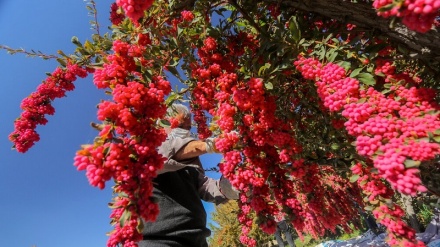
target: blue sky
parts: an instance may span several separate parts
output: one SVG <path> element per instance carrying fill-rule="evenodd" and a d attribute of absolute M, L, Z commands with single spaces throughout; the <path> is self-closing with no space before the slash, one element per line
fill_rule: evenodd
<path fill-rule="evenodd" d="M 45 72 L 52 72 L 57 65 L 56 61 L 27 57 L 22 54 L 10 55 L 0 49 L 0 76 L 1 80 L 0 102 L 0 237 L 2 246 L 23 247 L 93 247 L 106 246 L 107 237 L 106 233 L 111 230 L 109 223 L 110 210 L 107 205 L 113 195 L 109 187 L 102 191 L 90 186 L 83 172 L 78 172 L 73 165 L 73 158 L 80 145 L 92 142 L 97 133 L 89 124 L 96 119 L 96 106 L 104 95 L 94 87 L 90 77 L 75 81 L 76 89 L 64 98 L 55 100 L 54 105 L 56 112 L 54 116 L 48 116 L 48 125 L 37 127 L 41 140 L 24 155 L 11 149 L 12 145 L 7 136 L 13 131 L 13 121 L 21 114 L 20 101 L 33 92 L 45 77 Z M 72 1 L 58 1 L 0 0 L 0 44 L 16 48 L 39 51 L 48 54 L 56 54 L 57 50 L 61 50 L 68 54 L 76 48 L 70 41 L 73 36 L 77 36 L 81 42 L 93 35 L 89 22 L 93 18 L 88 15 L 85 2 L 80 0 Z M 107 32 L 109 6 L 114 1 L 102 0 L 97 2 L 101 34 Z M 208 167 L 217 164 L 220 159 L 219 154 L 201 159 Z M 212 204 L 205 204 L 209 214 L 213 209 Z M 217 173 L 208 173 L 208 175 L 218 178 Z"/>

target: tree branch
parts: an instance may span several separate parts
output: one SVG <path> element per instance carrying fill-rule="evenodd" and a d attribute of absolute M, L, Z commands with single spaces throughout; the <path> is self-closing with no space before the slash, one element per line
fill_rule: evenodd
<path fill-rule="evenodd" d="M 302 11 L 313 12 L 321 15 L 330 18 L 345 22 L 351 23 L 361 27 L 369 28 L 378 30 L 383 35 L 390 38 L 394 42 L 401 44 L 409 50 L 411 57 L 426 60 L 434 60 L 440 63 L 440 32 L 437 30 L 431 30 L 426 33 L 419 33 L 410 30 L 401 23 L 396 23 L 392 29 L 390 26 L 390 19 L 386 19 L 377 15 L 375 10 L 370 3 L 364 3 L 362 2 L 354 3 L 350 1 L 338 0 L 293 0 L 291 1 L 282 1 L 280 4 L 281 8 L 294 8 Z M 279 1 L 269 1 L 270 2 L 279 3 Z"/>

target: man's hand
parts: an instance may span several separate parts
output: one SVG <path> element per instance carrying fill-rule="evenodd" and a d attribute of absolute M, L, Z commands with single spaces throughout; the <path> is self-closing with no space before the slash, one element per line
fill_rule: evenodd
<path fill-rule="evenodd" d="M 218 153 L 220 152 L 216 149 L 215 144 L 215 139 L 214 137 L 210 137 L 210 138 L 205 139 L 206 147 L 206 152 L 209 153 Z"/>
<path fill-rule="evenodd" d="M 228 179 L 223 176 L 220 179 L 219 183 L 219 187 L 222 194 L 225 195 L 226 198 L 234 200 L 238 200 L 239 198 L 239 191 L 233 187 Z"/>

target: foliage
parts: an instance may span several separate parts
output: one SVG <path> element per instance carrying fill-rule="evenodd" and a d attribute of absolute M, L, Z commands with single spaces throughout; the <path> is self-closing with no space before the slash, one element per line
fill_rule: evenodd
<path fill-rule="evenodd" d="M 99 123 L 92 125 L 100 131 L 93 143 L 85 145 L 77 152 L 74 165 L 85 172 L 92 186 L 104 188 L 108 180 L 113 179 L 115 195 L 111 217 L 114 228 L 107 246 L 134 246 L 141 239 L 142 219 L 154 221 L 159 209 L 151 198 L 152 180 L 165 161 L 155 150 L 166 137 L 157 120 L 165 118 L 166 107 L 175 101 L 189 100 L 200 139 L 217 136 L 216 147 L 224 156 L 218 170 L 241 192 L 237 216 L 242 229 L 241 243 L 253 247 L 257 242 L 248 235 L 255 218 L 261 229 L 270 234 L 275 230 L 274 214 L 284 213 L 302 239 L 305 233 L 318 238 L 341 227 L 348 231 L 347 223 L 357 220 L 358 214 L 354 205 L 365 207 L 388 229 L 388 244 L 399 246 L 419 246 L 424 244 L 414 239 L 415 233 L 402 219 L 404 212 L 395 201 L 394 190 L 412 196 L 429 191 L 438 195 L 438 178 L 440 145 L 439 74 L 438 47 L 429 46 L 437 42 L 439 0 L 423 0 L 327 1 L 329 10 L 340 6 L 366 9 L 390 20 L 386 31 L 376 29 L 369 18 L 360 13 L 355 25 L 340 17 L 337 12 L 324 9 L 310 9 L 309 1 L 262 1 L 234 0 L 222 1 L 192 0 L 180 2 L 172 0 L 143 1 L 139 0 L 118 0 L 111 7 L 111 33 L 100 35 L 95 1 L 89 1 L 87 7 L 94 19 L 91 23 L 96 34 L 84 42 L 72 37 L 77 50 L 68 55 L 60 50 L 56 60 L 61 64 L 21 105 L 23 112 L 15 123 L 15 130 L 9 137 L 17 151 L 25 152 L 40 139 L 35 127 L 47 123 L 46 115 L 55 114 L 51 103 L 73 89 L 76 78 L 93 74 L 94 84 L 107 94 L 99 105 L 97 114 Z M 185 85 L 180 89 L 172 90 L 169 81 L 174 77 Z M 415 37 L 427 46 L 422 48 L 408 42 Z M 33 51 L 27 55 L 53 58 Z M 1 46 L 12 53 L 26 52 Z M 326 1 L 316 0 L 318 6 Z"/>
<path fill-rule="evenodd" d="M 437 207 L 437 211 L 440 206 L 438 197 L 427 195 L 426 194 L 414 198 L 414 206 L 417 217 L 421 225 L 422 230 L 427 228 L 427 226 L 431 221 L 436 211 L 435 210 Z"/>
<path fill-rule="evenodd" d="M 241 226 L 236 216 L 239 209 L 237 201 L 229 201 L 224 204 L 217 205 L 214 212 L 212 213 L 211 217 L 215 224 L 210 224 L 210 229 L 212 230 L 212 234 L 209 240 L 209 246 L 216 247 L 233 247 L 244 246 L 240 241 L 240 236 L 242 231 Z M 251 230 L 249 234 L 252 238 L 256 240 L 258 246 L 262 246 L 270 241 L 274 239 L 274 237 L 262 231 L 258 226 L 256 217 L 254 217 L 254 221 L 252 225 Z"/>

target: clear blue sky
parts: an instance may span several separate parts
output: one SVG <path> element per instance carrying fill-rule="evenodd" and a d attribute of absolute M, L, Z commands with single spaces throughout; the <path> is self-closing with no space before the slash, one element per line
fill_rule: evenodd
<path fill-rule="evenodd" d="M 56 112 L 54 116 L 50 116 L 48 125 L 37 127 L 41 140 L 24 155 L 11 149 L 12 145 L 7 138 L 13 130 L 13 121 L 21 114 L 20 101 L 33 92 L 45 77 L 45 72 L 52 72 L 57 65 L 56 61 L 29 58 L 22 54 L 10 55 L 0 49 L 0 75 L 1 80 L 0 101 L 0 246 L 23 247 L 93 247 L 106 246 L 107 237 L 106 233 L 111 230 L 109 223 L 110 210 L 107 205 L 112 196 L 109 187 L 102 191 L 89 185 L 83 172 L 78 172 L 73 165 L 73 157 L 81 144 L 91 143 L 97 132 L 90 127 L 90 123 L 96 119 L 96 105 L 103 96 L 103 92 L 96 90 L 90 78 L 76 80 L 76 90 L 68 93 L 67 97 L 55 100 L 54 105 Z M 48 0 L 40 1 L 18 0 L 0 0 L 0 44 L 16 48 L 40 51 L 46 54 L 56 54 L 56 50 L 63 50 L 66 54 L 73 52 L 75 47 L 70 41 L 73 36 L 77 36 L 81 42 L 89 38 L 93 32 L 90 28 L 89 21 L 93 19 L 88 14 L 85 1 L 79 0 L 64 1 Z M 107 32 L 109 7 L 113 0 L 97 1 L 102 34 Z M 218 163 L 220 156 L 201 159 L 208 167 Z M 212 204 L 205 204 L 209 214 L 213 209 Z M 218 178 L 219 174 L 209 173 L 208 175 Z"/>

